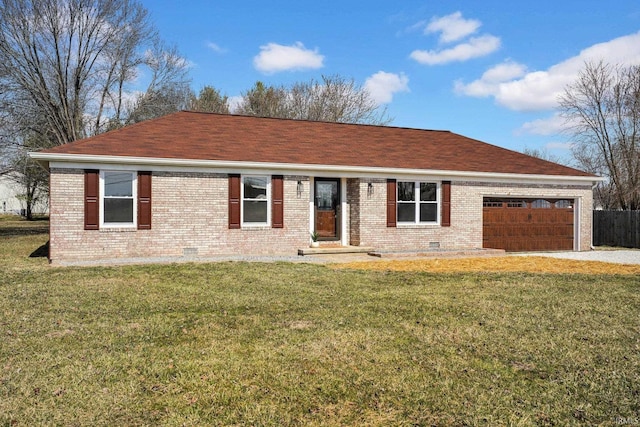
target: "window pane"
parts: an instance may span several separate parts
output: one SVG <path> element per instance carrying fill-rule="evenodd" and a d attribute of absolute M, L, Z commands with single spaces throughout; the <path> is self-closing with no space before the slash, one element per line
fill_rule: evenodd
<path fill-rule="evenodd" d="M 437 187 L 435 183 L 420 183 L 420 201 L 436 201 L 436 191 Z"/>
<path fill-rule="evenodd" d="M 415 203 L 398 203 L 397 205 L 398 221 L 401 222 L 415 222 Z"/>
<path fill-rule="evenodd" d="M 244 199 L 267 199 L 267 177 L 244 177 Z"/>
<path fill-rule="evenodd" d="M 125 199 L 111 198 L 109 199 L 104 199 L 104 223 L 133 223 L 133 199 Z"/>
<path fill-rule="evenodd" d="M 537 199 L 539 200 L 534 200 L 531 205 L 532 208 L 537 209 L 548 209 L 552 207 L 552 205 L 548 200 L 542 199 Z"/>
<path fill-rule="evenodd" d="M 572 206 L 570 201 L 568 200 L 559 200 L 555 202 L 555 208 L 561 209 L 564 208 L 571 208 Z"/>
<path fill-rule="evenodd" d="M 437 203 L 422 203 L 420 206 L 420 222 L 433 222 L 437 221 Z"/>
<path fill-rule="evenodd" d="M 267 205 L 266 201 L 249 201 L 245 200 L 243 203 L 244 223 L 267 223 Z"/>
<path fill-rule="evenodd" d="M 508 201 L 507 202 L 507 207 L 510 208 L 527 208 L 527 202 L 524 200 L 510 200 Z"/>
<path fill-rule="evenodd" d="M 415 199 L 414 192 L 415 188 L 415 184 L 412 182 L 397 182 L 398 196 L 398 201 L 414 201 Z"/>
<path fill-rule="evenodd" d="M 485 199 L 483 202 L 483 207 L 496 208 L 502 208 L 503 206 L 503 201 L 499 199 Z"/>
<path fill-rule="evenodd" d="M 132 173 L 128 172 L 104 172 L 104 180 L 105 196 L 126 196 L 130 197 L 133 195 L 132 190 L 132 179 L 133 181 Z"/>
<path fill-rule="evenodd" d="M 316 189 L 316 204 L 319 209 L 334 209 L 337 204 L 337 197 L 338 193 L 337 182 L 317 182 Z"/>

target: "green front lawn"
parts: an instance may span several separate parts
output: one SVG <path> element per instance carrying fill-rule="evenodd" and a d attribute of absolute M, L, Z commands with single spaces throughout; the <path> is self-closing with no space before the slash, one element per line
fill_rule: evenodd
<path fill-rule="evenodd" d="M 63 425 L 480 425 L 612 425 L 640 423 L 640 279 L 636 276 L 457 273 L 445 274 L 335 270 L 319 265 L 244 263 L 182 264 L 94 268 L 50 268 L 44 258 L 28 257 L 48 239 L 45 234 L 0 236 L 0 426 Z"/>

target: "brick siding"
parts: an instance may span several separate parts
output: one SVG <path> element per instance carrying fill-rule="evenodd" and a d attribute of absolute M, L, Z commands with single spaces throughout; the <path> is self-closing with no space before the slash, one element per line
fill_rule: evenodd
<path fill-rule="evenodd" d="M 284 227 L 277 229 L 265 226 L 230 230 L 228 226 L 228 183 L 226 174 L 154 172 L 152 180 L 152 230 L 117 229 L 84 230 L 83 222 L 84 208 L 83 202 L 84 186 L 83 170 L 69 169 L 52 169 L 51 174 L 51 228 L 50 257 L 52 262 L 109 259 L 113 258 L 176 257 L 185 255 L 210 256 L 230 254 L 296 254 L 297 248 L 309 246 L 309 183 L 306 177 L 286 176 L 284 180 Z M 297 194 L 297 180 L 303 181 L 303 193 Z"/>
<path fill-rule="evenodd" d="M 425 250 L 437 245 L 442 249 L 467 249 L 482 248 L 483 198 L 487 196 L 518 197 L 552 197 L 578 199 L 580 210 L 579 216 L 581 238 L 579 250 L 589 250 L 591 245 L 592 213 L 592 191 L 590 185 L 574 186 L 506 184 L 452 181 L 451 190 L 451 227 L 443 227 L 436 225 L 408 225 L 398 224 L 396 228 L 386 226 L 386 180 L 367 180 L 373 183 L 373 192 L 366 193 L 366 183 L 360 185 L 361 200 L 359 213 L 360 245 L 373 247 L 383 250 Z"/>
<path fill-rule="evenodd" d="M 296 254 L 298 249 L 309 245 L 310 205 L 310 179 L 303 176 L 284 176 L 284 227 L 279 229 L 266 227 L 228 229 L 228 182 L 226 174 L 211 173 L 153 172 L 152 185 L 152 230 L 118 229 L 84 230 L 84 182 L 83 169 L 55 169 L 51 170 L 50 210 L 51 216 L 50 256 L 52 263 L 62 262 L 119 258 L 178 257 L 186 255 L 209 256 L 232 254 Z M 347 179 L 347 232 L 349 244 L 373 247 L 380 250 L 424 250 L 436 243 L 443 249 L 469 249 L 482 247 L 482 204 L 484 196 L 539 196 L 573 198 L 580 200 L 581 250 L 589 250 L 591 242 L 591 222 L 592 194 L 590 186 L 520 185 L 453 181 L 451 189 L 451 226 L 419 225 L 390 228 L 386 227 L 386 179 Z M 302 181 L 302 193 L 298 193 L 297 182 Z"/>

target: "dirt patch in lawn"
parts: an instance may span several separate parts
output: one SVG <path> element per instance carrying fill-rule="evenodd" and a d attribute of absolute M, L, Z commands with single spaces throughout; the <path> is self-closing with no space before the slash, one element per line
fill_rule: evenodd
<path fill-rule="evenodd" d="M 408 260 L 383 260 L 375 262 L 356 262 L 330 265 L 332 268 L 341 269 L 375 270 L 382 271 L 418 271 L 438 273 L 457 272 L 520 272 L 543 273 L 554 273 L 563 274 L 567 273 L 588 274 L 612 274 L 631 275 L 640 274 L 640 265 L 629 265 L 590 261 L 582 261 L 533 256 L 521 257 L 506 256 L 502 257 L 488 257 L 484 258 L 476 257 L 471 258 Z"/>

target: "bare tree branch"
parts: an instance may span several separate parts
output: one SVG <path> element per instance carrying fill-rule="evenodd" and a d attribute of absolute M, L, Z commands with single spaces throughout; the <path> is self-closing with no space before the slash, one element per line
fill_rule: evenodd
<path fill-rule="evenodd" d="M 601 61 L 597 63 L 587 63 L 576 81 L 568 86 L 559 100 L 560 110 L 566 121 L 566 127 L 575 140 L 573 152 L 578 163 L 587 170 L 607 177 L 609 182 L 599 188 L 603 204 L 611 204 L 609 199 L 614 198 L 617 209 L 640 209 L 640 149 L 639 145 L 640 111 L 640 66 L 623 67 L 610 65 Z M 610 197 L 601 194 L 605 190 L 611 192 Z"/>
<path fill-rule="evenodd" d="M 32 130 L 35 117 L 45 117 L 47 131 L 59 145 L 100 132 L 116 123 L 123 123 L 123 106 L 128 84 L 136 78 L 138 66 L 151 66 L 154 80 L 150 86 L 155 90 L 168 86 L 171 79 L 185 80 L 184 75 L 177 71 L 182 60 L 173 49 L 160 53 L 157 34 L 149 22 L 146 10 L 137 0 L 2 0 L 0 6 L 0 108 L 13 118 L 15 126 L 23 131 Z M 149 52 L 161 60 L 149 62 Z"/>
<path fill-rule="evenodd" d="M 46 192 L 48 179 L 39 175 L 40 169 L 26 158 L 24 150 L 34 150 L 63 144 L 121 126 L 130 121 L 131 114 L 126 108 L 132 96 L 131 84 L 138 76 L 141 66 L 151 70 L 152 80 L 145 94 L 145 105 L 160 105 L 164 108 L 183 108 L 188 98 L 187 64 L 174 49 L 168 49 L 163 46 L 149 21 L 146 9 L 137 0 L 1 0 L 0 5 L 0 153 L 11 158 L 15 176 L 19 177 L 29 209 L 37 194 Z M 159 113 L 147 107 L 143 114 L 139 114 L 140 120 Z M 177 97 L 185 100 L 172 104 L 166 101 Z"/>
<path fill-rule="evenodd" d="M 390 123 L 391 119 L 386 114 L 386 110 L 376 104 L 367 90 L 355 83 L 353 79 L 348 80 L 338 76 L 323 76 L 321 81 L 298 82 L 289 87 L 266 87 L 263 83 L 259 82 L 251 89 L 243 94 L 243 99 L 236 111 L 241 114 L 315 121 L 385 125 Z"/>

